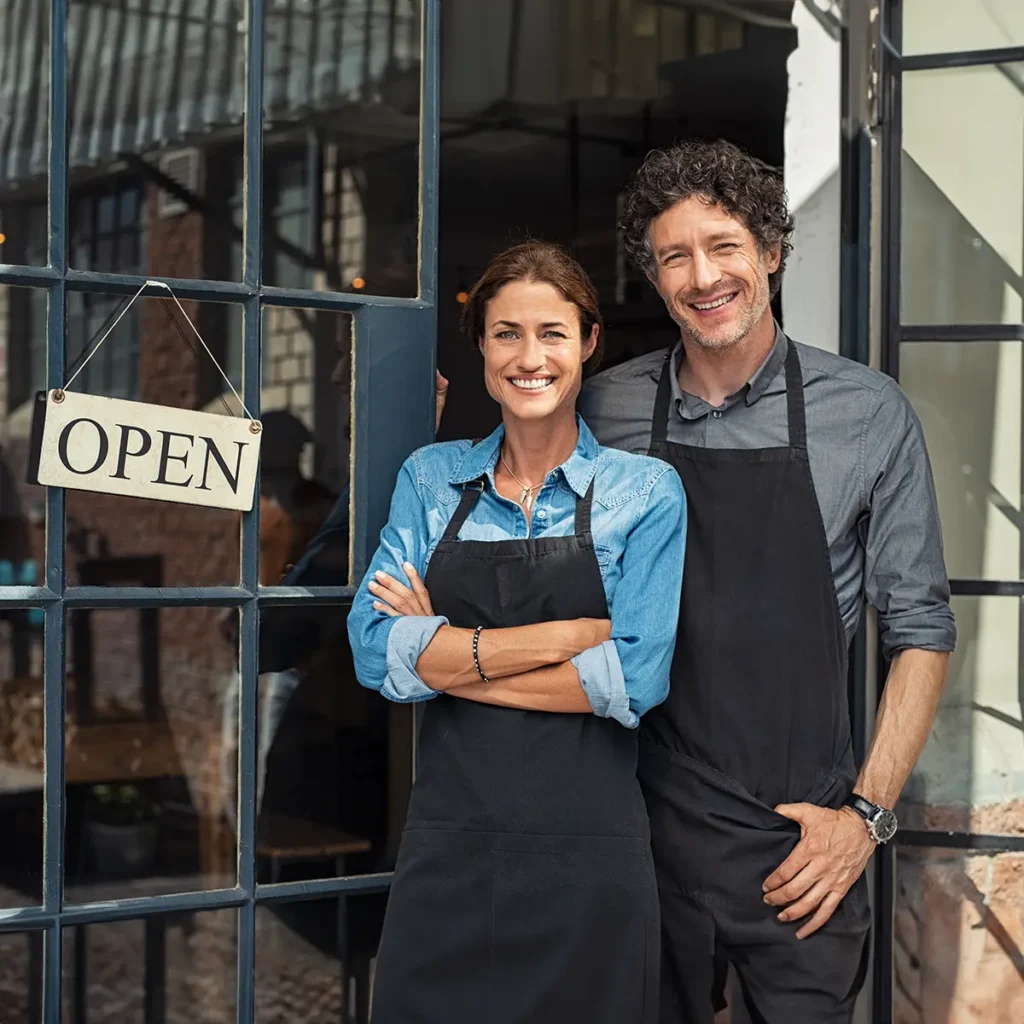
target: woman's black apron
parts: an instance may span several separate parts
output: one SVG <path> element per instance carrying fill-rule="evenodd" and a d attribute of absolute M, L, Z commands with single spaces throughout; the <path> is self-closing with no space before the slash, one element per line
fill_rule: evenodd
<path fill-rule="evenodd" d="M 636 777 L 637 734 L 616 722 L 589 714 L 562 714 L 509 709 L 442 695 L 426 703 L 419 734 L 418 769 L 389 902 L 375 975 L 372 1020 L 377 1024 L 644 1024 L 655 1022 L 659 941 L 657 897 L 645 809 Z M 435 611 L 457 627 L 509 628 L 546 621 L 609 617 L 604 589 L 590 530 L 593 485 L 577 502 L 574 536 L 491 542 L 458 541 L 458 534 L 484 488 L 482 480 L 469 485 L 431 560 L 425 582 Z"/>

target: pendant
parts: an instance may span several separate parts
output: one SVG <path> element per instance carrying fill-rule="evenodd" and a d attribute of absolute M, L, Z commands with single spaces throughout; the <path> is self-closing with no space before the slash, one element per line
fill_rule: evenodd
<path fill-rule="evenodd" d="M 525 510 L 529 511 L 532 501 L 532 489 L 522 489 L 519 501 Z"/>

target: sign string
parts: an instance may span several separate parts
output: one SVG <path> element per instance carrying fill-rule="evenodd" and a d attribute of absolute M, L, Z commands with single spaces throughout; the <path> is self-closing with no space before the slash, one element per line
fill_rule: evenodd
<path fill-rule="evenodd" d="M 173 291 L 166 282 L 155 280 L 146 280 L 117 315 L 82 361 L 62 390 L 67 390 L 97 352 L 116 326 L 147 287 L 161 288 L 166 290 L 191 328 L 199 342 L 238 402 L 246 416 L 252 423 L 256 422 L 226 373 L 207 345 L 205 341 Z M 171 318 L 187 343 L 189 343 L 172 315 Z"/>

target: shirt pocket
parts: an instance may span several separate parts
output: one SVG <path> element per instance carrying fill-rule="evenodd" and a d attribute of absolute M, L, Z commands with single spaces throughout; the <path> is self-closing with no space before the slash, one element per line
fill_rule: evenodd
<path fill-rule="evenodd" d="M 614 565 L 616 558 L 615 554 L 611 548 L 600 544 L 595 544 L 594 548 L 596 557 L 602 576 L 606 577 L 610 568 Z"/>

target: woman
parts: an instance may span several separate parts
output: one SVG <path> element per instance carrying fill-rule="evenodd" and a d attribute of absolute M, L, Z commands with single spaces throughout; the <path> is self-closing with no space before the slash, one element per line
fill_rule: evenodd
<path fill-rule="evenodd" d="M 678 611 L 685 532 L 684 498 L 679 478 L 660 461 L 600 447 L 574 409 L 585 367 L 595 364 L 602 334 L 596 291 L 582 268 L 557 246 L 534 241 L 499 254 L 467 297 L 464 325 L 483 355 L 486 387 L 501 407 L 502 424 L 486 441 L 435 444 L 414 453 L 402 468 L 381 542 L 347 621 L 360 682 L 397 701 L 426 700 L 419 737 L 419 764 L 378 954 L 373 1017 L 375 1024 L 565 1024 L 632 1024 L 656 1020 L 658 913 L 646 814 L 635 776 L 638 717 L 665 698 Z"/>

